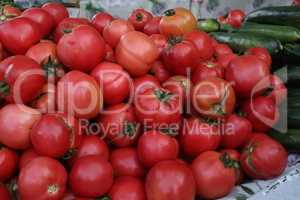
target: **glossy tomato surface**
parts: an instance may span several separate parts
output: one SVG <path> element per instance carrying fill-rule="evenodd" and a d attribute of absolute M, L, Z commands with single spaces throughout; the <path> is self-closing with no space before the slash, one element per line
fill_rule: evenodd
<path fill-rule="evenodd" d="M 55 24 L 56 26 L 65 18 L 69 17 L 69 14 L 67 10 L 62 4 L 55 2 L 49 2 L 45 4 L 44 4 L 41 8 L 45 10 L 54 18 Z"/>

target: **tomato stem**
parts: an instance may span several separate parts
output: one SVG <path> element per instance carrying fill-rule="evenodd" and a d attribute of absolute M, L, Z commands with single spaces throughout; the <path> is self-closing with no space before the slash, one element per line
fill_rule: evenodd
<path fill-rule="evenodd" d="M 239 169 L 240 167 L 240 165 L 238 161 L 230 158 L 229 154 L 227 153 L 225 153 L 221 155 L 220 158 L 220 159 L 223 163 L 225 168 L 232 168 Z"/>
<path fill-rule="evenodd" d="M 110 197 L 108 196 L 105 196 L 101 197 L 95 199 L 97 200 L 110 200 Z"/>
<path fill-rule="evenodd" d="M 7 82 L 6 84 L 6 81 L 0 81 L 0 98 L 2 98 L 8 95 L 10 90 L 10 88 Z"/>
<path fill-rule="evenodd" d="M 48 186 L 48 192 L 49 194 L 53 194 L 57 193 L 58 189 L 59 191 L 59 186 L 55 184 L 52 184 Z"/>
<path fill-rule="evenodd" d="M 68 29 L 64 29 L 63 32 L 67 34 L 72 32 L 72 30 Z"/>
<path fill-rule="evenodd" d="M 153 91 L 155 92 L 154 93 L 157 98 L 162 102 L 168 101 L 172 95 L 172 93 L 165 91 L 159 90 L 161 89 L 157 89 Z"/>
<path fill-rule="evenodd" d="M 143 15 L 141 13 L 137 13 L 136 16 L 136 20 L 139 22 L 143 20 Z"/>
<path fill-rule="evenodd" d="M 173 46 L 181 42 L 183 41 L 181 40 L 183 40 L 181 36 L 172 36 L 168 38 L 168 43 Z"/>
<path fill-rule="evenodd" d="M 172 16 L 176 14 L 176 13 L 175 9 L 169 9 L 168 11 L 167 9 L 164 13 L 165 16 Z"/>
<path fill-rule="evenodd" d="M 137 127 L 138 126 L 134 123 L 125 121 L 127 122 L 124 123 L 123 135 L 129 136 L 131 137 L 135 136 L 136 131 Z"/>

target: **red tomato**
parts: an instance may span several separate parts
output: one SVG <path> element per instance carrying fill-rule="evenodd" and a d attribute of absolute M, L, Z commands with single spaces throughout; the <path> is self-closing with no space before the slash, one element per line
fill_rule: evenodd
<path fill-rule="evenodd" d="M 105 27 L 106 26 L 110 24 L 110 22 L 114 20 L 114 17 L 108 13 L 104 12 L 98 12 L 100 13 L 96 13 L 93 17 L 91 22 L 94 28 L 96 28 L 99 33 L 102 34 Z"/>
<path fill-rule="evenodd" d="M 16 171 L 18 162 L 18 156 L 16 152 L 5 147 L 0 146 L 0 181 L 3 182 L 7 180 L 13 176 Z"/>
<path fill-rule="evenodd" d="M 171 73 L 177 75 L 186 75 L 190 73 L 192 71 L 199 60 L 199 54 L 197 49 L 195 45 L 191 42 L 186 40 L 182 40 L 182 38 L 177 37 L 175 38 L 169 39 L 169 43 L 168 45 L 162 53 L 162 59 L 164 64 Z"/>
<path fill-rule="evenodd" d="M 0 61 L 2 61 L 4 57 L 4 56 L 3 53 L 4 55 L 3 48 L 1 42 L 0 43 Z"/>
<path fill-rule="evenodd" d="M 55 26 L 56 26 L 65 18 L 69 17 L 69 14 L 67 10 L 62 4 L 54 2 L 49 2 L 45 4 L 41 7 L 41 8 L 47 11 L 53 18 L 55 22 Z"/>
<path fill-rule="evenodd" d="M 137 122 L 133 107 L 128 104 L 121 103 L 108 107 L 103 114 L 99 117 L 98 121 L 100 125 L 104 137 L 108 137 L 109 140 L 114 144 L 119 147 L 123 147 L 132 145 L 136 140 L 139 134 L 140 126 Z"/>
<path fill-rule="evenodd" d="M 31 106 L 34 108 L 38 109 L 41 113 L 52 113 L 56 111 L 56 103 L 55 96 L 56 98 L 55 89 L 56 85 L 50 83 L 45 85 L 44 86 L 38 97 L 33 101 L 31 102 Z"/>
<path fill-rule="evenodd" d="M 13 56 L 8 58 L 4 60 L 0 63 L 0 73 L 1 87 L 0 94 L 2 98 L 4 97 L 9 102 L 23 103 L 27 103 L 35 98 L 39 93 L 42 89 L 45 82 L 46 82 L 43 70 L 41 69 L 40 65 L 33 60 L 27 57 L 20 55 L 16 55 L 18 56 Z"/>
<path fill-rule="evenodd" d="M 182 104 L 180 101 L 180 97 L 163 88 L 150 88 L 141 93 L 136 94 L 134 101 L 135 107 L 136 115 L 139 120 L 144 126 L 144 128 L 149 129 L 157 128 L 160 129 L 178 129 L 181 120 L 181 116 Z"/>
<path fill-rule="evenodd" d="M 218 58 L 228 54 L 233 54 L 233 52 L 231 48 L 226 44 L 221 43 L 217 43 L 215 47 L 215 50 L 214 55 Z"/>
<path fill-rule="evenodd" d="M 133 10 L 129 17 L 128 16 L 128 21 L 131 22 L 135 29 L 135 30 L 139 31 L 143 31 L 143 30 L 145 26 L 153 17 L 151 13 L 141 8 L 139 8 L 134 10 Z"/>
<path fill-rule="evenodd" d="M 36 158 L 40 156 L 33 150 L 35 149 L 28 149 L 26 150 L 21 154 L 19 162 L 19 170 L 20 170 L 26 165 Z"/>
<path fill-rule="evenodd" d="M 215 151 L 208 151 L 199 155 L 192 163 L 191 167 L 196 181 L 197 189 L 197 194 L 201 197 L 205 199 L 216 199 L 225 196 L 230 193 L 233 188 L 235 184 L 236 179 L 235 172 L 235 165 L 236 161 L 232 160 L 227 154 L 222 154 Z"/>
<path fill-rule="evenodd" d="M 162 56 L 162 53 L 165 48 L 167 45 L 167 40 L 166 36 L 159 34 L 152 34 L 150 37 L 150 39 L 154 42 L 158 49 L 160 57 Z"/>
<path fill-rule="evenodd" d="M 217 61 L 222 67 L 226 69 L 232 60 L 233 60 L 238 57 L 236 54 L 230 53 L 231 54 L 226 54 L 218 57 L 217 60 Z"/>
<path fill-rule="evenodd" d="M 103 105 L 102 96 L 102 92 L 96 80 L 92 77 L 82 72 L 78 71 L 70 71 L 64 76 L 60 79 L 57 85 L 57 104 L 59 112 L 60 110 L 72 115 L 75 114 L 76 117 L 81 118 L 85 118 L 89 119 L 97 116 L 101 110 Z"/>
<path fill-rule="evenodd" d="M 193 31 L 197 26 L 197 21 L 193 14 L 189 10 L 185 8 L 179 7 L 180 8 L 171 9 L 164 12 L 164 15 L 160 21 L 159 28 L 161 34 L 168 36 L 174 36 L 183 35 L 186 33 Z"/>
<path fill-rule="evenodd" d="M 199 155 L 201 153 L 209 150 L 213 150 L 217 149 L 220 143 L 221 137 L 220 132 L 217 126 L 212 124 L 210 124 L 203 122 L 199 119 L 195 118 L 191 118 L 189 119 L 184 121 L 183 127 L 180 136 L 180 143 L 185 154 L 190 157 L 195 157 Z"/>
<path fill-rule="evenodd" d="M 263 96 L 259 96 L 245 102 L 242 108 L 243 112 L 245 112 L 246 116 L 247 119 L 252 123 L 253 129 L 254 131 L 261 132 L 266 132 L 270 130 L 277 122 L 279 118 L 279 111 L 275 103 L 272 99 Z"/>
<path fill-rule="evenodd" d="M 266 77 L 270 74 L 270 70 L 267 64 L 259 58 L 257 56 L 249 55 L 244 55 L 232 60 L 228 67 L 226 69 L 225 76 L 227 81 L 232 82 L 233 82 L 233 86 L 238 96 L 243 97 L 249 97 L 255 92 L 255 87 L 259 82 L 261 80 Z"/>
<path fill-rule="evenodd" d="M 252 134 L 252 125 L 250 121 L 243 117 L 236 114 L 232 114 L 225 118 L 225 120 L 224 127 L 222 131 L 222 138 L 221 143 L 224 148 L 234 149 L 236 148 L 243 147 L 250 138 Z"/>
<path fill-rule="evenodd" d="M 67 173 L 64 167 L 57 161 L 51 158 L 45 157 L 40 157 L 33 160 L 26 165 L 21 169 L 20 174 L 18 180 L 18 189 L 20 193 L 21 198 L 25 200 L 36 199 L 61 199 L 63 196 L 66 188 L 67 178 Z M 35 181 L 33 181 L 33 176 Z"/>
<path fill-rule="evenodd" d="M 71 170 L 69 177 L 69 181 L 71 189 L 73 193 L 79 196 L 88 197 L 98 197 L 108 192 L 111 187 L 113 183 L 113 170 L 109 162 L 102 158 L 96 155 L 90 155 L 81 158 L 76 161 Z"/>
<path fill-rule="evenodd" d="M 263 60 L 267 64 L 269 68 L 271 68 L 272 60 L 271 56 L 269 52 L 266 48 L 260 47 L 253 47 L 255 48 L 250 48 L 244 53 L 247 55 L 252 55 L 257 57 Z"/>
<path fill-rule="evenodd" d="M 135 77 L 145 75 L 150 69 L 152 64 L 159 56 L 158 49 L 155 44 L 146 34 L 139 32 L 135 31 L 131 31 L 131 32 L 124 34 L 121 39 L 116 49 L 116 58 L 117 62 L 121 65 L 128 71 L 130 75 L 135 76 Z"/>
<path fill-rule="evenodd" d="M 56 27 L 54 33 L 53 32 L 54 40 L 57 44 L 58 43 L 61 37 L 73 31 L 73 29 L 81 25 L 91 25 L 88 19 L 84 18 L 75 18 L 70 17 L 63 19 Z"/>
<path fill-rule="evenodd" d="M 112 199 L 115 200 L 122 200 L 126 199 L 135 200 L 146 200 L 146 197 L 144 185 L 142 181 L 137 178 L 128 176 L 123 176 L 125 177 L 120 177 L 115 180 L 113 185 L 109 192 L 108 196 Z"/>
<path fill-rule="evenodd" d="M 26 149 L 30 147 L 30 132 L 34 124 L 40 119 L 41 115 L 37 110 L 31 108 L 21 104 L 8 104 L 1 108 L 0 113 L 0 128 L 1 132 L 0 137 L 0 143 L 1 143 L 11 148 L 16 149 Z"/>
<path fill-rule="evenodd" d="M 72 166 L 76 161 L 82 157 L 90 155 L 96 155 L 105 159 L 106 160 L 108 160 L 109 156 L 109 150 L 107 145 L 100 137 L 91 135 L 89 136 L 83 136 L 83 137 L 79 146 L 75 151 L 75 153 L 71 158 L 68 163 L 68 164 Z"/>
<path fill-rule="evenodd" d="M 70 147 L 71 130 L 69 126 L 59 114 L 47 114 L 42 116 L 40 120 L 36 122 L 31 131 L 31 141 L 35 151 L 40 155 L 45 156 L 56 158 L 61 157 L 66 154 Z"/>
<path fill-rule="evenodd" d="M 1 200 L 11 200 L 12 199 L 11 196 L 10 192 L 8 190 L 4 184 L 0 183 L 0 194 Z"/>
<path fill-rule="evenodd" d="M 232 27 L 236 28 L 240 28 L 245 17 L 246 16 L 243 10 L 237 9 L 232 9 L 234 10 L 230 10 L 228 14 L 226 19 L 227 23 L 231 25 Z"/>
<path fill-rule="evenodd" d="M 119 65 L 114 63 L 106 62 L 102 62 L 94 68 L 91 74 L 99 83 L 103 92 L 103 97 L 105 105 L 106 104 L 112 105 L 117 104 L 122 102 L 129 96 L 132 83 L 132 80 L 127 72 L 123 70 L 122 66 Z"/>
<path fill-rule="evenodd" d="M 241 167 L 240 166 L 240 158 L 241 154 L 236 150 L 232 149 L 223 149 L 225 150 L 221 150 L 220 153 L 224 154 L 228 154 L 231 160 L 232 158 L 232 160 L 237 162 L 233 163 L 235 162 L 232 163 L 235 165 L 236 183 L 234 184 L 239 185 L 244 181 L 245 176 L 243 171 Z"/>
<path fill-rule="evenodd" d="M 19 8 L 9 5 L 4 5 L 3 7 L 1 4 L 0 17 L 0 23 L 4 21 L 6 21 L 21 15 L 22 13 Z"/>
<path fill-rule="evenodd" d="M 299 6 L 300 4 L 300 0 L 294 0 L 293 3 L 293 5 Z"/>
<path fill-rule="evenodd" d="M 43 40 L 28 49 L 25 55 L 30 58 L 34 60 L 38 63 L 42 65 L 47 64 L 49 61 L 55 64 L 57 64 L 59 63 L 56 51 L 56 44 L 53 42 L 49 40 Z"/>
<path fill-rule="evenodd" d="M 147 22 L 144 27 L 143 30 L 144 33 L 150 36 L 151 35 L 155 34 L 159 34 L 160 33 L 159 29 L 159 25 L 161 18 L 162 17 L 157 16 L 155 17 L 154 17 Z"/>
<path fill-rule="evenodd" d="M 179 151 L 179 146 L 177 140 L 166 133 L 158 132 L 160 131 L 152 131 L 144 132 L 144 133 L 140 138 L 138 142 L 138 146 L 137 148 L 139 160 L 141 161 L 143 165 L 149 168 L 150 168 L 161 161 L 177 159 Z"/>
<path fill-rule="evenodd" d="M 168 71 L 165 66 L 164 66 L 162 62 L 158 61 L 154 62 L 151 66 L 151 68 L 150 73 L 154 75 L 159 81 L 161 83 L 165 82 L 168 78 L 169 80 L 170 75 Z"/>
<path fill-rule="evenodd" d="M 235 93 L 230 83 L 222 79 L 218 78 L 210 78 L 199 82 L 192 90 L 192 103 L 197 112 L 201 113 L 200 114 L 215 118 L 222 117 L 232 113 L 235 107 Z"/>
<path fill-rule="evenodd" d="M 103 39 L 99 33 L 93 28 L 87 25 L 83 25 L 73 28 L 71 33 L 64 35 L 59 41 L 57 48 L 57 53 L 60 60 L 64 65 L 73 70 L 80 70 L 86 72 L 90 71 L 98 64 L 104 59 L 105 53 L 105 44 Z"/>
<path fill-rule="evenodd" d="M 160 83 L 157 77 L 150 75 L 147 74 L 147 75 L 139 77 L 134 79 L 134 84 L 135 96 L 140 93 L 142 93 L 146 90 L 150 88 L 156 88 L 160 87 Z"/>
<path fill-rule="evenodd" d="M 41 39 L 41 35 L 38 24 L 27 18 L 21 17 L 19 17 L 5 22 L 1 24 L 0 25 L 0 42 L 1 40 L 3 46 L 10 52 L 14 54 L 25 54 L 27 50 Z"/>
<path fill-rule="evenodd" d="M 195 30 L 184 35 L 184 40 L 191 41 L 189 42 L 193 43 L 198 51 L 198 55 L 202 60 L 206 60 L 211 59 L 214 53 L 214 49 L 212 39 L 208 34 L 202 31 L 199 31 Z"/>
<path fill-rule="evenodd" d="M 286 167 L 287 163 L 287 152 L 281 144 L 264 134 L 255 134 L 244 149 L 241 156 L 241 163 L 242 167 L 246 174 L 252 178 L 259 179 L 269 179 L 274 178 L 282 174 Z"/>
<path fill-rule="evenodd" d="M 184 162 L 177 160 L 171 160 L 169 161 L 164 161 L 160 162 L 153 167 L 152 167 L 147 176 L 146 181 L 146 194 L 148 200 L 168 200 L 172 199 L 173 200 L 191 200 L 195 199 L 196 193 L 195 185 L 195 181 L 192 172 L 188 166 Z"/>
<path fill-rule="evenodd" d="M 141 163 L 138 158 L 137 150 L 134 148 L 118 148 L 111 153 L 110 162 L 113 168 L 115 177 L 116 176 L 127 176 L 138 177 L 142 177 L 145 175 L 145 171 L 144 167 Z"/>
<path fill-rule="evenodd" d="M 41 8 L 29 8 L 24 11 L 21 16 L 29 19 L 37 23 L 39 27 L 40 31 L 42 37 L 49 35 L 49 34 L 52 30 L 55 24 L 54 19 L 48 12 Z"/>
<path fill-rule="evenodd" d="M 106 52 L 104 60 L 110 62 L 114 62 L 115 64 L 116 60 L 114 54 L 114 52 L 112 48 L 107 44 L 105 44 L 105 52 Z"/>
<path fill-rule="evenodd" d="M 278 105 L 284 101 L 287 97 L 287 89 L 283 81 L 276 75 L 271 75 L 269 78 L 269 83 L 268 85 L 271 90 L 269 94 L 267 94 L 267 96 L 274 100 L 277 105 Z"/>
<path fill-rule="evenodd" d="M 201 81 L 209 78 L 216 77 L 224 79 L 224 69 L 218 62 L 210 61 L 203 61 L 205 62 L 200 62 L 196 67 L 193 73 L 192 74 L 192 80 L 194 84 L 196 84 Z"/>
<path fill-rule="evenodd" d="M 105 41 L 107 43 L 113 48 L 115 48 L 118 44 L 121 37 L 122 36 L 129 32 L 134 31 L 134 27 L 133 26 L 129 21 L 121 19 L 115 19 L 105 26 L 102 33 Z"/>

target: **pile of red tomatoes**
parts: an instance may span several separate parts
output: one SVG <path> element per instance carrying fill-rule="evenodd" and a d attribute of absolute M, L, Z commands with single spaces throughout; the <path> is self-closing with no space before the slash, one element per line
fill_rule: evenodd
<path fill-rule="evenodd" d="M 23 200 L 77 200 L 98 199 L 127 200 L 192 200 L 198 197 L 205 199 L 214 199 L 228 195 L 234 186 L 248 179 L 269 179 L 281 175 L 287 165 L 287 151 L 278 143 L 266 134 L 278 121 L 280 103 L 285 99 L 286 89 L 281 79 L 271 73 L 271 58 L 267 50 L 259 47 L 250 49 L 243 55 L 237 55 L 225 44 L 218 43 L 208 34 L 197 29 L 197 20 L 189 10 L 182 8 L 169 9 L 161 16 L 155 16 L 143 9 L 135 9 L 127 19 L 116 18 L 105 12 L 98 13 L 91 19 L 69 17 L 66 7 L 57 3 L 46 3 L 40 8 L 30 8 L 22 11 L 10 6 L 3 7 L 1 14 L 0 31 L 0 166 L 0 200 L 8 200 L 17 197 Z"/>

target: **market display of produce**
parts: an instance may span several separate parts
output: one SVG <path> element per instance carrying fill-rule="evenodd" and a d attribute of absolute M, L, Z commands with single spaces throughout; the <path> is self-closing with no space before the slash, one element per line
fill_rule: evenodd
<path fill-rule="evenodd" d="M 296 87 L 300 77 L 299 59 L 300 55 L 300 10 L 296 0 L 293 6 L 261 8 L 246 15 L 242 10 L 232 9 L 228 14 L 217 19 L 197 19 L 189 10 L 181 7 L 168 10 L 160 17 L 140 8 L 133 10 L 128 19 L 117 18 L 105 12 L 98 13 L 91 19 L 70 17 L 66 8 L 60 3 L 47 3 L 39 7 L 22 10 L 12 5 L 1 5 L 0 18 L 0 191 L 0 200 L 20 199 L 25 200 L 90 200 L 95 199 L 110 200 L 174 200 L 217 199 L 228 195 L 234 187 L 252 179 L 268 180 L 280 176 L 286 168 L 289 151 L 300 151 L 299 102 L 300 89 Z M 286 134 L 275 128 L 278 123 L 282 123 L 281 106 L 288 101 L 288 130 Z M 287 82 L 275 71 L 287 66 Z"/>

